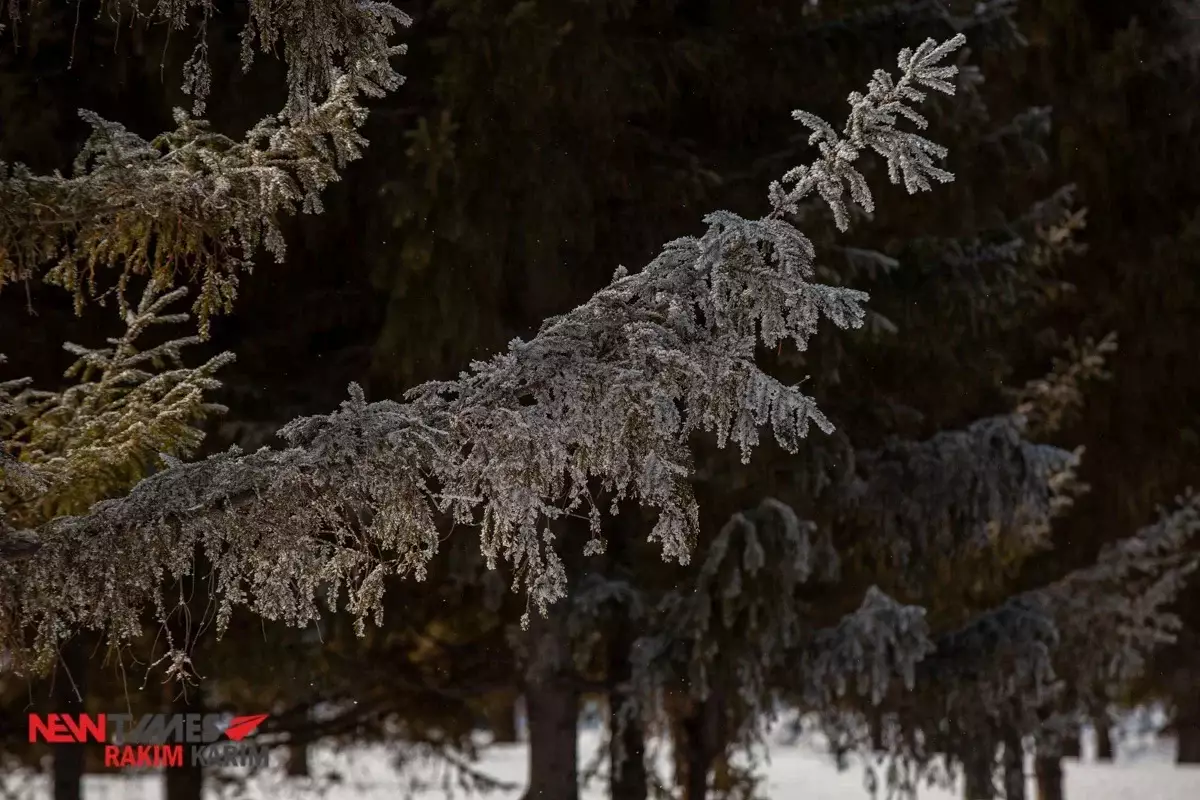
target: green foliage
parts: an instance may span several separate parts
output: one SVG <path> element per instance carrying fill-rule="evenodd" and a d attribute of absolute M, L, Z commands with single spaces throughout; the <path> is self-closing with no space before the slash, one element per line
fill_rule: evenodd
<path fill-rule="evenodd" d="M 24 167 L 0 165 L 0 285 L 37 278 L 46 263 L 53 265 L 43 278 L 72 292 L 80 311 L 86 299 L 113 291 L 99 283 L 102 269 L 119 271 L 116 292 L 126 312 L 125 288 L 132 275 L 149 275 L 151 280 L 168 285 L 180 279 L 200 281 L 201 289 L 194 306 L 204 335 L 210 315 L 231 310 L 239 272 L 249 269 L 261 244 L 281 260 L 285 245 L 276 216 L 294 211 L 299 203 L 307 214 L 321 212 L 319 192 L 338 177 L 338 169 L 360 156 L 365 141 L 357 132 L 367 113 L 355 100 L 362 87 L 340 77 L 328 99 L 300 124 L 270 117 L 253 128 L 241 142 L 210 132 L 206 123 L 176 111 L 177 129 L 148 142 L 117 124 L 88 113 L 82 115 L 94 130 L 75 164 L 75 177 L 37 176 Z"/>
<path fill-rule="evenodd" d="M 387 44 L 396 24 L 409 25 L 410 19 L 387 3 L 338 3 L 252 3 L 242 54 L 248 68 L 253 35 L 268 49 L 281 37 L 289 57 L 290 100 L 283 111 L 256 124 L 241 141 L 212 132 L 207 122 L 176 109 L 176 128 L 149 141 L 91 112 L 79 112 L 93 131 L 74 163 L 74 175 L 37 175 L 24 166 L 0 163 L 0 286 L 41 278 L 72 291 L 79 311 L 87 299 L 115 293 L 126 312 L 125 288 L 132 275 L 148 275 L 152 281 L 169 286 L 182 279 L 200 283 L 194 307 L 202 336 L 207 336 L 210 315 L 231 311 L 240 273 L 250 269 L 260 247 L 283 260 L 284 242 L 277 218 L 294 212 L 321 213 L 320 193 L 350 161 L 360 158 L 367 141 L 357 132 L 367 117 L 359 97 L 381 97 L 402 83 L 387 61 L 404 49 Z M 192 6 L 203 10 L 199 44 L 187 69 L 187 91 L 196 94 L 199 113 L 208 90 L 206 28 L 213 0 L 195 0 L 184 4 L 160 2 L 152 12 L 177 28 L 185 26 Z M 137 5 L 115 0 L 111 10 L 141 15 Z M 108 285 L 104 270 L 118 272 L 115 287 Z M 16 19 L 22 4 L 6 6 Z M 347 64 L 334 63 L 345 53 Z"/>
<path fill-rule="evenodd" d="M 144 347 L 142 343 L 155 326 L 185 323 L 189 315 L 163 311 L 186 294 L 185 287 L 166 292 L 152 282 L 126 316 L 124 334 L 109 340 L 110 347 L 94 350 L 73 344 L 63 346 L 78 359 L 65 373 L 74 383 L 60 392 L 32 389 L 22 380 L 0 384 L 0 435 L 5 459 L 0 473 L 0 499 L 4 530 L 41 525 L 59 517 L 86 512 L 95 502 L 123 495 L 148 474 L 195 453 L 203 438 L 201 423 L 227 410 L 206 398 L 221 386 L 213 375 L 234 357 L 222 353 L 197 367 L 184 366 L 181 350 L 200 341 L 191 336 Z M 53 653 L 52 647 L 32 654 L 20 652 L 24 633 L 41 625 L 63 631 L 72 624 L 51 610 L 62 591 L 86 596 L 91 579 L 101 580 L 102 568 L 69 580 L 64 572 L 79 553 L 52 540 L 33 560 L 0 568 L 0 632 L 17 664 L 32 655 L 40 668 Z"/>

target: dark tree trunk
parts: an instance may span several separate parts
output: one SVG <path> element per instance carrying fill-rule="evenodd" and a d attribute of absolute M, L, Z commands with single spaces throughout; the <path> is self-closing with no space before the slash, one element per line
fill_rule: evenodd
<path fill-rule="evenodd" d="M 494 692 L 484 698 L 484 711 L 489 729 L 493 736 L 493 743 L 506 744 L 512 744 L 518 742 L 518 735 L 516 722 L 515 693 L 511 692 Z"/>
<path fill-rule="evenodd" d="M 1082 757 L 1081 740 L 1079 734 L 1066 736 L 1062 743 L 1062 756 L 1070 758 L 1078 759 Z"/>
<path fill-rule="evenodd" d="M 1035 760 L 1035 770 L 1038 792 L 1038 800 L 1065 800 L 1064 777 L 1061 760 L 1056 754 L 1046 756 L 1038 756 Z"/>
<path fill-rule="evenodd" d="M 1097 748 L 1097 760 L 1111 762 L 1114 757 L 1114 748 L 1109 720 L 1105 717 L 1095 721 Z"/>
<path fill-rule="evenodd" d="M 531 614 L 530 631 L 534 663 L 526 680 L 525 697 L 529 736 L 529 786 L 524 800 L 578 800 L 578 721 L 580 693 L 573 679 L 570 649 L 562 616 L 564 611 L 561 603 L 550 609 L 550 618 L 544 619 L 536 612 Z"/>
<path fill-rule="evenodd" d="M 698 715 L 683 720 L 681 728 L 683 735 L 682 749 L 684 755 L 683 800 L 706 800 L 708 775 L 711 764 L 711 758 L 704 745 L 704 738 L 700 729 L 703 723 Z"/>
<path fill-rule="evenodd" d="M 676 762 L 683 768 L 679 780 L 683 789 L 682 800 L 707 800 L 709 784 L 709 775 L 724 750 L 724 740 L 721 729 L 723 711 L 718 697 L 713 696 L 706 700 L 690 703 L 688 712 L 678 721 L 678 746 L 682 759 Z"/>
<path fill-rule="evenodd" d="M 527 800 L 574 800 L 578 799 L 577 748 L 578 693 L 568 682 L 559 679 L 544 681 L 526 686 L 529 728 L 530 766 L 530 782 L 526 796 Z"/>
<path fill-rule="evenodd" d="M 648 779 L 645 761 L 645 734 L 640 715 L 625 720 L 623 729 L 618 718 L 619 708 L 622 698 L 616 692 L 610 704 L 610 726 L 614 734 L 609 750 L 610 766 L 612 772 L 611 797 L 615 800 L 646 800 L 648 791 Z"/>
<path fill-rule="evenodd" d="M 1015 734 L 1005 735 L 1004 744 L 1003 771 L 1005 800 L 1026 800 L 1026 784 L 1024 766 L 1024 752 L 1020 736 Z"/>
<path fill-rule="evenodd" d="M 79 714 L 85 712 L 89 660 L 88 643 L 79 635 L 64 644 L 53 686 L 53 702 L 57 713 Z M 53 754 L 53 800 L 82 800 L 82 783 L 85 770 L 86 744 L 55 744 Z"/>
<path fill-rule="evenodd" d="M 183 766 L 165 769 L 165 800 L 202 800 L 204 783 L 203 767 L 198 764 L 193 764 L 189 747 L 185 744 L 184 751 Z M 165 686 L 167 713 L 175 714 L 204 713 L 203 697 L 199 687 L 189 686 L 185 696 L 182 685 L 175 681 L 169 681 Z"/>
<path fill-rule="evenodd" d="M 300 778 L 307 777 L 311 774 L 307 744 L 303 742 L 294 742 L 289 744 L 286 768 L 286 774 L 290 777 Z"/>
<path fill-rule="evenodd" d="M 964 800 L 995 800 L 995 787 L 993 777 L 993 758 L 990 748 L 982 748 L 977 752 L 972 754 L 963 764 L 964 789 Z"/>
<path fill-rule="evenodd" d="M 886 744 L 884 740 L 884 721 L 881 713 L 876 712 L 871 715 L 870 729 L 872 748 L 875 752 L 881 752 L 886 750 Z"/>
<path fill-rule="evenodd" d="M 304 730 L 291 733 L 291 738 L 287 746 L 287 754 L 285 768 L 285 772 L 288 777 L 303 778 L 310 776 L 309 749 L 309 742 Z M 311 709 L 305 708 L 303 712 L 303 718 L 306 722 L 311 720 Z"/>
<path fill-rule="evenodd" d="M 1177 736 L 1177 764 L 1200 764 L 1200 708 L 1186 710 L 1177 717 L 1175 725 Z M 1200 706 L 1200 702 L 1195 705 Z"/>
<path fill-rule="evenodd" d="M 646 800 L 648 793 L 648 778 L 645 760 L 645 733 L 642 714 L 632 709 L 637 698 L 632 695 L 632 659 L 637 633 L 628 605 L 615 609 L 609 632 L 607 674 L 609 687 L 609 725 L 612 735 L 609 752 L 611 776 L 610 796 L 615 800 Z M 629 508 L 614 519 L 614 534 L 608 538 L 608 566 L 611 577 L 629 577 L 633 568 L 630 546 L 642 532 L 637 525 L 641 519 L 638 508 Z"/>

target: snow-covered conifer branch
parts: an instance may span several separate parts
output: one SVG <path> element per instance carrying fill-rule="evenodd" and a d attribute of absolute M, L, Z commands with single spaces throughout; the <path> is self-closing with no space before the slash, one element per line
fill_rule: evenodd
<path fill-rule="evenodd" d="M 410 19 L 387 3 L 338 0 L 323 3 L 253 1 L 245 41 L 247 47 L 256 33 L 266 48 L 282 37 L 288 54 L 291 93 L 285 110 L 256 124 L 240 141 L 212 132 L 206 122 L 176 108 L 175 128 L 149 141 L 89 111 L 79 113 L 93 130 L 76 160 L 72 176 L 34 174 L 25 166 L 0 163 L 0 286 L 40 276 L 73 292 L 78 310 L 90 298 L 113 290 L 96 271 L 102 266 L 119 274 L 115 290 L 125 311 L 124 289 L 131 274 L 150 274 L 154 281 L 171 286 L 180 279 L 197 280 L 201 287 L 194 306 L 202 335 L 207 335 L 209 316 L 231 310 L 241 270 L 248 270 L 261 246 L 282 261 L 285 246 L 278 219 L 299 209 L 308 214 L 322 211 L 320 194 L 348 162 L 358 159 L 367 143 L 359 131 L 368 115 L 359 98 L 383 96 L 403 82 L 387 60 L 405 49 L 389 44 L 395 25 L 408 26 Z M 193 6 L 210 12 L 212 0 L 160 1 L 151 12 L 179 27 Z M 125 10 L 126 0 L 110 0 L 116 11 Z M 334 62 L 337 53 L 347 53 L 346 63 Z"/>
<path fill-rule="evenodd" d="M 133 632 L 141 609 L 157 595 L 160 575 L 185 575 L 198 545 L 215 567 L 213 593 L 222 605 L 218 622 L 227 621 L 234 604 L 245 604 L 264 616 L 302 625 L 316 617 L 318 595 L 337 605 L 342 587 L 360 624 L 371 614 L 380 622 L 384 577 L 393 573 L 421 579 L 438 546 L 440 517 L 479 527 L 483 552 L 490 566 L 506 558 L 533 605 L 543 609 L 565 592 L 565 572 L 553 545 L 552 522 L 566 513 L 588 513 L 598 550 L 600 513 L 590 493 L 596 484 L 617 502 L 630 496 L 659 512 L 651 538 L 662 543 L 664 556 L 687 563 L 699 521 L 688 479 L 691 472 L 690 433 L 712 431 L 721 447 L 735 441 L 747 460 L 766 424 L 782 446 L 794 452 L 811 425 L 833 429 L 810 397 L 764 373 L 754 361 L 758 343 L 773 347 L 787 337 L 804 349 L 822 317 L 845 329 L 862 324 L 865 293 L 813 283 L 814 248 L 777 208 L 757 222 L 723 211 L 706 216 L 707 233 L 670 242 L 644 270 L 631 275 L 621 268 L 612 283 L 578 308 L 546 322 L 532 341 L 516 341 L 490 361 L 474 363 L 458 380 L 420 385 L 401 402 L 367 402 L 357 386 L 338 412 L 293 421 L 280 432 L 288 448 L 245 455 L 235 450 L 195 464 L 174 466 L 144 481 L 125 498 L 100 503 L 86 516 L 60 519 L 42 528 L 43 539 L 75 550 L 114 590 L 75 611 L 81 624 Z M 905 74 L 895 85 L 876 74 L 869 97 L 854 99 L 849 130 L 857 141 L 888 143 L 898 100 L 913 98 L 912 81 L 939 87 L 951 69 L 933 64 L 963 42 L 960 36 L 938 47 L 932 40 L 900 58 Z M 804 174 L 820 177 L 843 162 L 827 154 Z M 112 555 L 137 551 L 137 564 Z"/>
<path fill-rule="evenodd" d="M 1073 572 L 1049 586 L 1018 594 L 953 630 L 931 633 L 919 606 L 902 605 L 873 588 L 861 607 L 835 626 L 810 632 L 790 663 L 775 674 L 775 685 L 796 699 L 848 748 L 875 749 L 863 730 L 869 713 L 879 723 L 889 766 L 881 778 L 890 797 L 910 797 L 900 779 L 909 773 L 933 780 L 938 774 L 937 760 L 943 756 L 959 757 L 975 748 L 994 748 L 1003 733 L 1053 738 L 1075 724 L 1079 714 L 1113 699 L 1110 695 L 1140 673 L 1150 652 L 1171 636 L 1179 621 L 1167 610 L 1199 559 L 1186 548 L 1200 531 L 1200 495 L 1188 493 L 1157 522 L 1106 548 L 1093 565 Z"/>
<path fill-rule="evenodd" d="M 1190 493 L 1178 499 L 1176 509 L 1162 512 L 1159 521 L 1106 548 L 1093 565 L 1077 570 L 1049 586 L 1018 595 L 939 640 L 938 655 L 930 661 L 928 679 L 944 686 L 953 673 L 972 681 L 970 704 L 980 704 L 980 686 L 989 685 L 990 708 L 980 707 L 980 712 L 992 712 L 1002 702 L 1032 702 L 1034 686 L 1010 671 L 1014 662 L 1029 665 L 1029 677 L 1047 689 L 1053 680 L 1068 678 L 1075 695 L 1121 687 L 1138 675 L 1149 653 L 1169 638 L 1178 621 L 1167 609 L 1183 585 L 1183 579 L 1197 567 L 1197 556 L 1187 552 L 1188 543 L 1200 533 L 1200 495 Z"/>
<path fill-rule="evenodd" d="M 1055 359 L 1051 371 L 1012 393 L 1014 413 L 980 419 L 961 430 L 943 431 L 924 441 L 894 440 L 877 449 L 856 454 L 856 475 L 839 490 L 839 520 L 866 533 L 862 546 L 887 552 L 894 563 L 904 566 L 899 584 L 919 593 L 931 577 L 926 569 L 932 557 L 955 558 L 987 548 L 995 555 L 1014 554 L 1016 562 L 1048 545 L 1049 526 L 1088 488 L 1076 476 L 1083 450 L 1070 451 L 1031 439 L 1056 433 L 1068 415 L 1084 403 L 1083 384 L 1107 377 L 1104 363 L 1117 346 L 1114 334 L 1097 342 L 1067 343 L 1067 356 Z"/>
<path fill-rule="evenodd" d="M 1060 723 L 1105 701 L 1140 674 L 1153 650 L 1172 637 L 1179 621 L 1168 609 L 1199 560 L 1187 548 L 1200 531 L 1200 495 L 1190 493 L 1178 499 L 1177 506 L 1129 538 L 1106 547 L 1093 565 L 1079 569 L 1050 585 L 1011 597 L 995 608 L 977 615 L 960 628 L 933 636 L 931 651 L 916 665 L 914 697 L 896 693 L 885 701 L 882 710 L 893 712 L 895 750 L 923 741 L 924 747 L 910 747 L 904 758 L 917 758 L 919 753 L 961 752 L 963 734 L 982 738 L 1006 727 L 1028 734 L 1054 737 Z M 845 710 L 829 702 L 824 710 L 835 718 Z"/>
<path fill-rule="evenodd" d="M 950 557 L 991 547 L 1028 554 L 1044 547 L 1052 519 L 1066 509 L 1080 489 L 1074 478 L 1081 454 L 1053 446 L 1031 442 L 1023 437 L 1023 418 L 1016 414 L 980 419 L 962 430 L 946 431 L 920 442 L 897 440 L 876 451 L 861 452 L 857 458 L 858 476 L 844 488 L 840 500 L 842 522 L 865 532 L 864 548 L 885 551 L 894 564 L 903 565 L 901 583 L 920 589 L 930 578 L 925 569 L 935 556 Z"/>
<path fill-rule="evenodd" d="M 862 151 L 870 147 L 887 161 L 891 183 L 903 184 L 909 193 L 931 189 L 930 179 L 945 183 L 954 179 L 952 174 L 934 164 L 934 159 L 944 159 L 947 149 L 917 134 L 896 128 L 897 117 L 903 117 L 921 130 L 928 126 L 927 120 L 908 104 L 924 102 L 925 94 L 917 86 L 952 95 L 956 88 L 948 81 L 959 72 L 957 66 L 938 64 L 942 59 L 965 43 L 965 35 L 959 34 L 939 45 L 930 39 L 915 50 L 905 48 L 897 57 L 902 76 L 896 81 L 884 70 L 876 70 L 870 82 L 867 95 L 854 91 L 849 97 L 851 112 L 841 136 L 823 119 L 804 111 L 793 111 L 794 118 L 812 130 L 809 142 L 820 146 L 821 158 L 809 166 L 796 167 L 771 186 L 772 203 L 778 212 L 795 213 L 806 196 L 816 190 L 831 208 L 839 231 L 849 227 L 849 213 L 844 198 L 846 190 L 850 191 L 851 199 L 867 212 L 874 211 L 874 202 L 864 177 L 853 165 Z M 791 189 L 785 190 L 781 184 L 794 183 Z"/>
<path fill-rule="evenodd" d="M 859 609 L 845 616 L 836 626 L 813 632 L 806 646 L 798 652 L 798 662 L 792 667 L 805 677 L 801 692 L 810 709 L 833 709 L 852 685 L 858 694 L 878 704 L 888 692 L 897 676 L 902 679 L 905 689 L 912 690 L 916 684 L 918 666 L 934 649 L 924 607 L 900 603 L 875 587 L 870 587 Z"/>
<path fill-rule="evenodd" d="M 1029 382 L 1013 396 L 1017 403 L 1017 412 L 1024 420 L 1024 428 L 1033 435 L 1046 435 L 1058 431 L 1073 412 L 1079 409 L 1083 401 L 1082 383 L 1110 378 L 1105 368 L 1106 361 L 1117 348 L 1117 335 L 1111 332 L 1098 342 L 1087 338 L 1081 345 L 1072 340 L 1067 342 L 1067 357 L 1056 359 L 1052 371 L 1043 378 Z"/>
<path fill-rule="evenodd" d="M 34 390 L 24 380 L 0 385 L 0 452 L 5 457 L 0 475 L 0 552 L 28 558 L 23 564 L 0 563 L 0 645 L 20 664 L 53 657 L 55 638 L 66 635 L 78 619 L 74 615 L 100 595 L 116 590 L 110 573 L 93 569 L 110 543 L 102 537 L 86 543 L 43 539 L 41 550 L 31 559 L 34 542 L 14 527 L 32 528 L 60 516 L 82 513 L 99 500 L 123 494 L 157 467 L 193 453 L 204 437 L 199 424 L 225 408 L 207 401 L 206 394 L 220 386 L 213 374 L 233 358 L 225 352 L 197 367 L 185 367 L 180 351 L 199 340 L 195 336 L 172 340 L 141 350 L 140 341 L 151 326 L 186 322 L 189 315 L 164 313 L 166 307 L 186 295 L 185 286 L 166 292 L 151 282 L 138 305 L 127 313 L 124 334 L 109 340 L 109 347 L 95 350 L 67 343 L 63 348 L 78 357 L 65 376 L 76 381 L 62 392 Z M 140 564 L 141 550 L 132 543 L 125 551 L 109 552 L 108 558 Z"/>
<path fill-rule="evenodd" d="M 88 298 L 110 290 L 97 285 L 97 266 L 118 272 L 117 293 L 124 306 L 124 288 L 131 274 L 148 274 L 157 282 L 170 284 L 182 279 L 198 279 L 202 287 L 193 306 L 204 336 L 210 315 L 231 310 L 240 272 L 248 269 L 261 246 L 282 261 L 285 243 L 277 219 L 300 208 L 307 213 L 321 212 L 320 192 L 339 177 L 339 169 L 360 157 L 367 142 L 358 131 L 368 115 L 357 99 L 363 92 L 378 93 L 387 88 L 342 74 L 335 79 L 329 97 L 301 121 L 272 116 L 255 125 L 240 142 L 210 131 L 207 124 L 176 109 L 176 129 L 148 142 L 118 124 L 81 111 L 94 130 L 77 159 L 73 177 L 35 175 L 23 166 L 0 163 L 0 286 L 40 276 L 74 293 L 78 310 Z"/>
<path fill-rule="evenodd" d="M 730 546 L 732 532 L 741 532 L 747 554 L 769 548 L 774 564 L 791 564 L 788 550 L 808 554 L 812 547 L 808 532 L 797 538 L 795 512 L 772 500 L 759 509 L 734 516 L 709 548 L 708 564 L 720 564 L 720 580 L 701 581 L 668 603 L 666 633 L 647 641 L 697 641 L 697 646 L 673 664 L 664 663 L 665 649 L 646 648 L 655 657 L 640 666 L 648 693 L 687 663 L 691 686 L 704 691 L 708 671 L 736 664 L 736 685 L 758 700 L 747 704 L 747 726 L 770 705 L 770 687 L 780 687 L 806 710 L 818 712 L 831 727 L 848 725 L 867 707 L 899 714 L 895 758 L 911 760 L 928 751 L 906 735 L 914 729 L 939 722 L 911 709 L 935 708 L 948 715 L 982 725 L 1015 697 L 1035 711 L 1056 684 L 1053 663 L 1059 641 L 1058 617 L 1046 599 L 1067 595 L 1060 586 L 1022 596 L 951 631 L 934 632 L 920 603 L 946 590 L 944 576 L 933 591 L 937 565 L 985 557 L 996 568 L 1046 546 L 1051 522 L 1081 489 L 1074 477 L 1080 454 L 1026 440 L 1030 416 L 1041 434 L 1052 430 L 1059 409 L 1081 401 L 1080 381 L 1100 376 L 1107 345 L 1071 349 L 1071 358 L 1058 360 L 1050 376 L 1031 382 L 1017 398 L 1018 411 L 977 421 L 962 430 L 943 432 L 923 441 L 894 441 L 857 455 L 854 475 L 830 498 L 838 507 L 835 525 L 845 543 L 902 568 L 887 576 L 888 585 L 907 600 L 902 603 L 875 587 L 868 590 L 861 606 L 835 625 L 814 630 L 795 590 L 803 575 L 778 592 L 774 586 L 790 573 L 786 568 L 748 582 L 739 573 L 741 550 Z M 951 708 L 958 702 L 977 703 L 984 696 L 988 710 Z M 1092 652 L 1104 652 L 1103 641 L 1096 634 L 1088 641 Z M 1166 582 L 1142 594 L 1157 601 Z M 738 616 L 719 618 L 716 609 L 736 608 Z M 766 618 L 753 613 L 762 602 L 772 611 Z M 769 619 L 775 628 L 762 631 L 755 619 Z M 1022 722 L 1029 730 L 1038 718 L 1030 711 Z M 1121 588 L 1109 581 L 1109 591 L 1119 597 Z M 786 524 L 766 527 L 768 517 Z"/>

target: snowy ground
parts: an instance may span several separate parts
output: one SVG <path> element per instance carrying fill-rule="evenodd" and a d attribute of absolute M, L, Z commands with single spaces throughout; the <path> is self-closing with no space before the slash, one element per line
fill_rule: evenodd
<path fill-rule="evenodd" d="M 429 765 L 410 766 L 405 777 L 398 775 L 386 750 L 361 750 L 340 754 L 313 749 L 314 774 L 323 775 L 335 771 L 343 776 L 340 785 L 316 789 L 269 775 L 252 783 L 248 797 L 258 800 L 396 800 L 407 797 L 424 800 L 466 796 L 461 790 L 449 792 L 442 788 L 444 773 Z M 1066 761 L 1067 800 L 1200 800 L 1200 767 L 1176 767 L 1172 762 L 1174 748 L 1170 741 L 1151 738 L 1131 739 L 1120 745 L 1115 764 L 1091 764 L 1091 749 L 1085 736 L 1084 759 Z M 769 747 L 770 764 L 765 768 L 767 793 L 772 800 L 867 800 L 861 763 L 840 773 L 817 739 L 809 738 L 787 744 L 781 738 Z M 122 777 L 88 776 L 84 800 L 161 800 L 161 778 L 154 775 Z M 487 747 L 477 768 L 492 777 L 521 786 L 526 779 L 526 751 L 522 745 Z M 14 800 L 41 800 L 50 798 L 40 777 L 23 779 L 10 775 L 4 780 Z M 581 757 L 589 761 L 600 742 L 596 731 L 581 732 Z M 957 800 L 961 796 L 940 788 L 926 788 L 918 796 L 927 800 Z M 583 793 L 583 800 L 608 800 L 597 784 Z M 494 800 L 516 800 L 520 790 L 491 793 Z M 219 791 L 212 791 L 210 797 L 217 800 Z"/>

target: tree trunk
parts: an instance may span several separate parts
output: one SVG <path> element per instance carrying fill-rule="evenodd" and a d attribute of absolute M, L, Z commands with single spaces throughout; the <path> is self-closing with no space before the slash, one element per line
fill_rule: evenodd
<path fill-rule="evenodd" d="M 681 757 L 676 760 L 682 774 L 676 777 L 683 789 L 682 800 L 707 800 L 710 774 L 718 757 L 724 752 L 724 740 L 721 734 L 723 711 L 718 697 L 711 697 L 703 701 L 693 701 L 688 704 L 688 709 L 678 722 L 676 746 Z"/>
<path fill-rule="evenodd" d="M 1078 759 L 1082 758 L 1081 737 L 1077 734 L 1071 735 L 1064 738 L 1062 744 L 1062 756 L 1070 758 Z"/>
<path fill-rule="evenodd" d="M 311 775 L 309 756 L 309 744 L 308 733 L 305 729 L 312 720 L 312 707 L 305 706 L 301 711 L 302 720 L 297 729 L 290 732 L 286 750 L 285 775 L 291 778 L 305 778 Z M 276 710 L 280 713 L 285 713 L 287 708 L 281 707 Z"/>
<path fill-rule="evenodd" d="M 871 714 L 870 730 L 872 749 L 878 753 L 886 750 L 886 744 L 884 740 L 884 721 L 881 713 L 877 711 Z"/>
<path fill-rule="evenodd" d="M 632 661 L 637 632 L 628 605 L 615 609 L 609 632 L 607 674 L 609 689 L 609 727 L 612 734 L 609 751 L 611 781 L 610 796 L 614 800 L 646 800 L 648 793 L 648 778 L 645 760 L 645 728 L 642 714 L 636 708 L 636 699 L 632 685 Z M 611 578 L 629 578 L 633 570 L 630 545 L 642 533 L 637 526 L 641 518 L 639 509 L 631 508 L 614 518 L 614 534 L 608 538 L 608 568 Z"/>
<path fill-rule="evenodd" d="M 529 737 L 529 786 L 524 800 L 578 800 L 578 721 L 580 694 L 573 679 L 570 649 L 563 618 L 564 610 L 561 603 L 550 609 L 548 620 L 535 612 L 531 614 L 530 633 L 533 645 L 533 662 L 526 677 L 525 698 Z"/>
<path fill-rule="evenodd" d="M 1035 770 L 1038 792 L 1038 800 L 1065 800 L 1064 778 L 1061 760 L 1056 754 L 1049 756 L 1038 756 L 1035 760 Z"/>
<path fill-rule="evenodd" d="M 964 787 L 964 800 L 995 800 L 995 787 L 993 779 L 993 756 L 987 748 L 983 748 L 964 761 L 963 767 Z"/>
<path fill-rule="evenodd" d="M 502 744 L 515 744 L 518 740 L 518 735 L 516 721 L 516 692 L 492 692 L 484 698 L 484 713 L 490 731 L 493 737 L 493 743 Z"/>
<path fill-rule="evenodd" d="M 1109 762 L 1113 761 L 1114 755 L 1114 749 L 1109 720 L 1105 717 L 1095 721 L 1094 725 L 1096 732 L 1097 751 L 1096 756 L 1098 761 L 1105 761 Z"/>
<path fill-rule="evenodd" d="M 79 714 L 85 711 L 89 662 L 88 643 L 79 635 L 64 644 L 53 686 L 53 702 L 57 713 Z M 77 743 L 56 745 L 53 754 L 53 800 L 82 800 L 82 783 L 85 770 L 86 745 Z"/>
<path fill-rule="evenodd" d="M 1200 764 L 1200 703 L 1196 703 L 1197 708 L 1188 708 L 1180 712 L 1176 719 L 1175 725 L 1177 736 L 1177 756 L 1176 760 L 1178 764 Z"/>
<path fill-rule="evenodd" d="M 684 756 L 683 793 L 683 800 L 706 800 L 708 773 L 711 763 L 711 759 L 704 745 L 704 739 L 702 731 L 703 722 L 699 714 L 684 719 L 681 726 L 682 736 L 681 748 Z"/>
<path fill-rule="evenodd" d="M 189 747 L 184 745 L 184 753 L 183 766 L 165 769 L 165 800 L 202 800 L 204 782 L 203 767 L 198 764 L 193 764 Z M 203 713 L 204 707 L 203 698 L 200 687 L 189 686 L 185 696 L 182 685 L 174 681 L 169 681 L 164 686 L 167 713 L 176 714 Z"/>
<path fill-rule="evenodd" d="M 645 761 L 645 733 L 640 714 L 621 722 L 618 717 L 623 699 L 620 694 L 614 692 L 613 698 L 610 702 L 610 728 L 613 732 L 609 750 L 611 777 L 610 797 L 614 800 L 646 800 L 648 793 L 648 779 Z"/>
<path fill-rule="evenodd" d="M 1024 751 L 1020 736 L 1013 732 L 1005 736 L 1004 743 L 1003 769 L 1004 773 L 1004 793 L 1005 800 L 1026 800 L 1026 784 L 1024 768 Z"/>
<path fill-rule="evenodd" d="M 309 751 L 306 742 L 293 742 L 288 745 L 288 752 L 286 768 L 287 776 L 295 778 L 304 778 L 310 776 L 311 772 L 308 755 Z"/>

